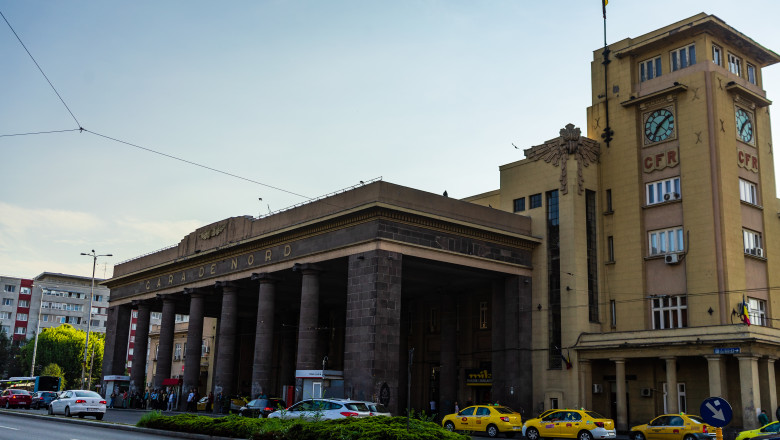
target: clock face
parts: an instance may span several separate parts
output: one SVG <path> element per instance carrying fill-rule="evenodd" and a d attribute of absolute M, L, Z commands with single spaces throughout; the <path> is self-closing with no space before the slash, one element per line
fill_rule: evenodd
<path fill-rule="evenodd" d="M 736 117 L 737 135 L 742 141 L 747 143 L 751 143 L 753 139 L 753 130 L 752 121 L 749 114 L 745 111 L 738 108 L 736 112 Z"/>
<path fill-rule="evenodd" d="M 646 119 L 644 128 L 646 138 L 651 142 L 658 142 L 668 139 L 674 132 L 674 116 L 672 112 L 667 109 L 659 109 L 652 112 Z"/>

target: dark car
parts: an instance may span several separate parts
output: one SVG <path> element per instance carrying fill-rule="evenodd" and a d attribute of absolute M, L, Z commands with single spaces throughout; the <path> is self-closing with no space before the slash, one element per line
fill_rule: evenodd
<path fill-rule="evenodd" d="M 285 408 L 284 401 L 278 398 L 258 398 L 260 399 L 255 399 L 249 402 L 244 406 L 240 408 L 239 413 L 241 416 L 248 417 L 254 417 L 267 418 L 268 414 L 279 409 L 279 407 Z"/>
<path fill-rule="evenodd" d="M 14 407 L 21 407 L 29 409 L 31 405 L 31 396 L 28 391 L 19 389 L 5 389 L 0 396 L 0 407 L 3 407 L 7 409 Z"/>
<path fill-rule="evenodd" d="M 47 408 L 49 404 L 57 395 L 57 393 L 50 391 L 40 391 L 31 394 L 31 407 L 35 409 Z"/>

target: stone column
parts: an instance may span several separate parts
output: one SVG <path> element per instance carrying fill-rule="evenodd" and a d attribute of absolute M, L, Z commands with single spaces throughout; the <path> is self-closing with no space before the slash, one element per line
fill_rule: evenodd
<path fill-rule="evenodd" d="M 171 376 L 174 335 L 175 325 L 175 300 L 169 295 L 158 295 L 163 301 L 162 313 L 157 358 L 157 369 L 154 378 L 153 384 L 155 388 L 162 388 L 162 384 L 163 380 Z"/>
<path fill-rule="evenodd" d="M 583 408 L 592 408 L 592 378 L 591 361 L 586 359 L 579 359 L 577 363 L 580 387 L 578 405 Z"/>
<path fill-rule="evenodd" d="M 270 395 L 275 393 L 271 392 L 273 357 L 275 298 L 275 286 L 279 279 L 267 273 L 252 274 L 252 280 L 259 280 L 258 305 L 257 311 L 252 382 L 251 397 L 255 398 L 262 394 Z"/>
<path fill-rule="evenodd" d="M 505 361 L 505 332 L 501 330 L 505 328 L 505 315 L 504 311 L 505 293 L 505 282 L 502 280 L 492 281 L 491 301 L 489 305 L 491 314 L 491 346 L 492 352 L 491 357 L 492 389 L 491 396 L 494 401 L 502 402 L 506 401 L 504 393 L 505 385 L 506 384 L 504 371 Z"/>
<path fill-rule="evenodd" d="M 123 375 L 125 370 L 125 361 L 127 357 L 127 351 L 129 339 L 131 316 L 131 308 L 129 304 L 122 304 L 109 307 L 107 313 L 106 330 L 106 334 L 101 382 L 103 377 L 110 375 Z M 105 382 L 102 388 L 105 391 Z"/>
<path fill-rule="evenodd" d="M 133 358 L 131 371 L 130 392 L 138 391 L 142 396 L 146 389 L 146 372 L 147 356 L 148 340 L 150 321 L 150 304 L 143 301 L 132 301 L 137 308 L 138 312 L 136 327 Z"/>
<path fill-rule="evenodd" d="M 407 402 L 399 402 L 399 375 L 406 374 L 406 365 L 402 365 L 399 358 L 401 326 L 401 314 L 402 254 L 380 250 L 376 250 L 357 255 L 351 255 L 348 262 L 347 305 L 344 356 L 345 393 L 355 399 L 364 400 L 376 399 L 395 414 L 403 414 Z"/>
<path fill-rule="evenodd" d="M 626 376 L 625 364 L 626 360 L 621 358 L 610 359 L 615 362 L 616 378 L 616 401 L 617 411 L 616 430 L 624 432 L 628 430 L 627 409 Z"/>
<path fill-rule="evenodd" d="M 215 286 L 222 289 L 222 303 L 219 324 L 218 344 L 219 348 L 215 365 L 214 390 L 215 398 L 221 391 L 226 398 L 232 396 L 234 392 L 234 377 L 235 351 L 238 315 L 238 286 L 231 282 L 217 282 Z M 219 410 L 218 405 L 214 405 L 215 413 Z"/>
<path fill-rule="evenodd" d="M 774 409 L 778 407 L 777 391 L 775 369 L 775 363 L 778 358 L 770 357 L 765 358 L 766 366 L 765 364 L 767 379 L 766 388 L 766 393 L 762 393 L 762 396 L 769 394 L 765 398 L 766 405 L 765 408 L 770 421 L 772 421 L 774 414 L 773 408 Z"/>
<path fill-rule="evenodd" d="M 758 356 L 750 354 L 736 354 L 739 362 L 740 388 L 741 395 L 742 415 L 743 416 L 742 425 L 744 430 L 752 430 L 760 427 L 757 420 L 756 409 L 760 406 L 761 398 L 758 370 Z"/>
<path fill-rule="evenodd" d="M 711 397 L 723 397 L 723 384 L 721 380 L 722 359 L 721 355 L 704 355 L 708 362 L 709 395 Z"/>
<path fill-rule="evenodd" d="M 666 399 L 667 409 L 667 413 L 674 414 L 679 412 L 679 408 L 677 386 L 676 359 L 675 357 L 661 357 L 666 363 L 666 371 L 667 393 Z"/>
<path fill-rule="evenodd" d="M 200 374 L 201 352 L 204 317 L 205 292 L 194 289 L 187 288 L 184 292 L 190 297 L 189 318 L 187 330 L 187 338 L 184 365 L 184 375 L 179 408 L 182 412 L 186 410 L 187 400 L 190 390 L 194 389 L 198 389 Z"/>
<path fill-rule="evenodd" d="M 319 267 L 310 264 L 296 265 L 293 269 L 302 272 L 302 284 L 300 314 L 298 332 L 298 341 L 296 371 L 322 369 L 321 359 L 317 359 L 317 332 L 319 313 L 319 276 L 321 271 Z M 296 372 L 296 402 L 302 400 L 303 394 L 303 380 L 298 378 Z"/>
<path fill-rule="evenodd" d="M 437 410 L 440 418 L 444 415 L 454 413 L 454 404 L 457 399 L 458 384 L 457 379 L 457 318 L 456 313 L 457 294 L 444 293 L 440 295 L 440 302 L 442 309 L 440 339 L 440 384 L 439 399 Z"/>
<path fill-rule="evenodd" d="M 503 303 L 499 310 L 504 316 L 504 327 L 491 326 L 491 332 L 504 332 L 504 363 L 502 371 L 503 381 L 503 395 L 500 403 L 513 408 L 533 408 L 533 383 L 531 351 L 531 296 L 530 279 L 517 276 L 504 277 L 503 284 L 504 290 Z M 493 378 L 497 377 L 494 372 Z"/>

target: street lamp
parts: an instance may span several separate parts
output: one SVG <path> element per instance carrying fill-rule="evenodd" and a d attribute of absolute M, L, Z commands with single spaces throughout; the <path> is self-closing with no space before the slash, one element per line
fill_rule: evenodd
<path fill-rule="evenodd" d="M 81 255 L 93 257 L 93 265 L 91 286 L 90 295 L 87 324 L 87 329 L 83 363 L 82 364 L 82 373 L 81 371 L 82 389 L 86 382 L 85 373 L 85 369 L 87 361 L 88 349 L 91 326 L 91 312 L 94 296 L 95 271 L 97 258 L 104 256 L 114 256 L 111 254 L 107 254 L 97 255 L 94 249 L 89 253 L 81 253 Z"/>

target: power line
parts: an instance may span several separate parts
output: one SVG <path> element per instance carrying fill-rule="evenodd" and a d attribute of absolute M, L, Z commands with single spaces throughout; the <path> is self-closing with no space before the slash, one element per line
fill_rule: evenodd
<path fill-rule="evenodd" d="M 76 129 L 72 129 L 54 130 L 47 131 L 31 132 L 24 133 L 6 134 L 1 134 L 0 137 L 6 137 L 21 136 L 34 135 L 45 134 L 60 133 L 78 131 L 85 131 L 81 128 Z"/>
<path fill-rule="evenodd" d="M 242 180 L 253 183 L 293 195 L 307 199 L 312 199 L 310 197 L 267 184 L 221 170 L 168 154 L 125 141 L 102 134 L 86 129 L 82 130 L 86 132 L 112 141 L 130 146 L 149 152 L 176 160 L 222 174 Z"/>
<path fill-rule="evenodd" d="M 34 63 L 40 72 L 44 77 L 54 92 L 60 100 L 70 114 L 73 119 L 76 123 L 79 128 L 81 128 L 81 125 L 75 116 L 59 93 L 51 82 L 38 63 L 27 48 L 19 36 L 1 11 L 0 10 L 0 14 L 17 39 Z"/>

